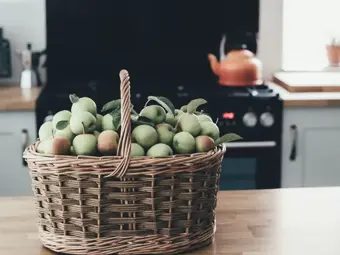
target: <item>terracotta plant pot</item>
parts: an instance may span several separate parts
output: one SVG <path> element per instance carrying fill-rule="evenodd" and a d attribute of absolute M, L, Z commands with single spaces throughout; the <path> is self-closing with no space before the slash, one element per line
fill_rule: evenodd
<path fill-rule="evenodd" d="M 340 62 L 340 45 L 327 45 L 327 55 L 330 66 L 339 66 Z"/>

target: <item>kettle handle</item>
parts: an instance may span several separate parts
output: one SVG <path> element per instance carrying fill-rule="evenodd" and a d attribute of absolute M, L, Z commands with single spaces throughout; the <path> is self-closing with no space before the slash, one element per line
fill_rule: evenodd
<path fill-rule="evenodd" d="M 220 54 L 219 59 L 220 61 L 224 59 L 225 57 L 225 47 L 227 38 L 225 34 L 223 34 L 220 42 L 219 53 Z"/>

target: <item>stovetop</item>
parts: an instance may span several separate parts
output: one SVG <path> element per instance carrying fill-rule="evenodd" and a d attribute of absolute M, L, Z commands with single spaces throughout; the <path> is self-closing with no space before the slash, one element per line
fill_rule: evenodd
<path fill-rule="evenodd" d="M 211 97 L 223 97 L 234 98 L 257 99 L 274 98 L 278 98 L 278 94 L 276 93 L 270 88 L 265 84 L 254 86 L 223 86 L 217 85 L 208 87 L 208 89 L 205 87 L 190 88 L 188 89 L 184 87 L 178 87 L 178 93 L 197 94 L 205 95 Z"/>
<path fill-rule="evenodd" d="M 138 86 L 131 86 L 131 92 L 132 98 L 135 96 L 140 97 L 143 95 L 162 95 L 172 97 L 185 97 L 195 95 L 199 96 L 216 97 L 241 98 L 250 99 L 259 99 L 278 98 L 278 94 L 276 93 L 265 84 L 254 86 L 222 86 L 214 84 L 209 85 L 205 84 L 189 85 L 180 85 L 176 86 L 163 83 L 162 85 L 148 84 L 138 84 Z M 119 84 L 112 84 L 106 83 L 102 84 L 94 83 L 89 83 L 87 84 L 74 84 L 59 86 L 46 86 L 41 94 L 41 97 L 59 99 L 68 98 L 68 94 L 76 94 L 79 96 L 86 96 L 93 97 L 102 101 L 107 97 L 110 96 L 109 101 L 119 96 Z"/>

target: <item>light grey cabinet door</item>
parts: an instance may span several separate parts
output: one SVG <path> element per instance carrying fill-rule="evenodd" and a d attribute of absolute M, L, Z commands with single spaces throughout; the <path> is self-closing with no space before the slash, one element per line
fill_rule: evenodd
<path fill-rule="evenodd" d="M 0 112 L 0 196 L 26 196 L 32 194 L 31 187 L 31 182 L 27 166 L 25 166 L 22 158 L 22 154 L 25 143 L 29 144 L 34 142 L 36 138 L 36 133 L 35 116 L 34 112 Z"/>
<path fill-rule="evenodd" d="M 324 108 L 286 108 L 284 114 L 283 142 L 282 153 L 282 187 L 311 187 L 334 186 L 340 186 L 340 108 L 322 107 Z M 296 157 L 291 157 L 292 155 L 294 144 L 296 145 Z M 291 127 L 296 125 L 296 133 Z M 296 143 L 293 142 L 296 137 Z"/>

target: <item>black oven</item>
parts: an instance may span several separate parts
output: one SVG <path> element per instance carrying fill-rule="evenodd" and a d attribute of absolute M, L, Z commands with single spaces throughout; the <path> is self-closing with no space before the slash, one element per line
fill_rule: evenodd
<path fill-rule="evenodd" d="M 220 177 L 220 190 L 266 189 L 281 188 L 281 146 L 282 124 L 283 103 L 276 93 L 265 84 L 260 86 L 236 88 L 230 87 L 221 87 L 214 84 L 198 84 L 196 90 L 186 89 L 185 86 L 180 88 L 176 98 L 172 99 L 176 105 L 181 105 L 185 104 L 194 98 L 201 97 L 207 99 L 208 103 L 200 108 L 211 116 L 213 120 L 217 122 L 221 135 L 228 133 L 238 133 L 243 139 L 225 144 L 227 148 L 224 159 L 222 163 L 222 169 Z"/>
<path fill-rule="evenodd" d="M 220 190 L 234 190 L 257 189 L 280 188 L 281 174 L 280 168 L 281 162 L 280 157 L 281 151 L 279 145 L 276 141 L 240 141 L 237 141 L 226 144 L 227 148 L 225 156 L 222 165 L 222 169 L 220 177 Z"/>

